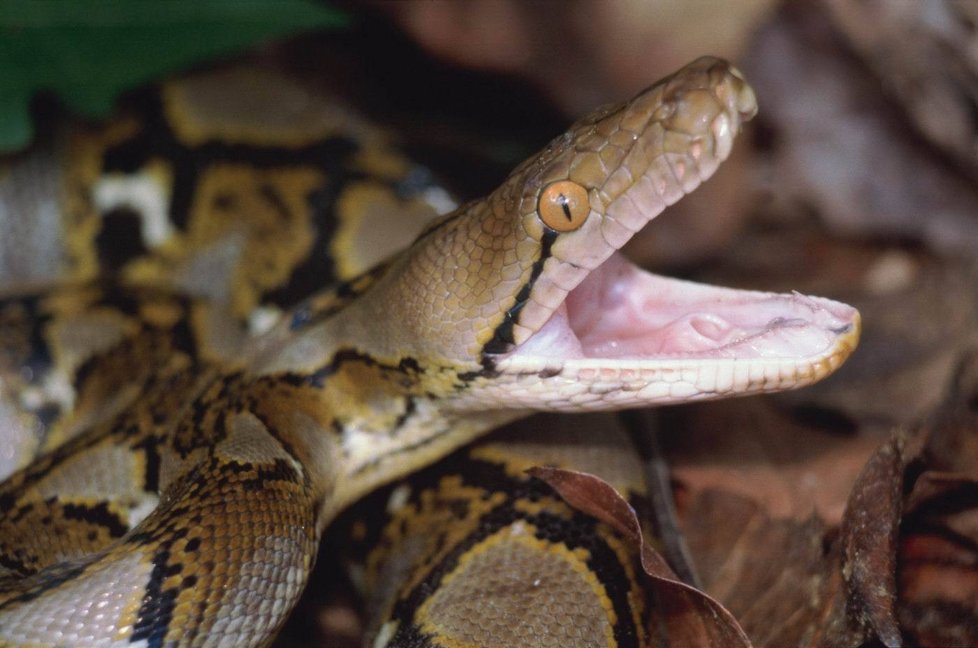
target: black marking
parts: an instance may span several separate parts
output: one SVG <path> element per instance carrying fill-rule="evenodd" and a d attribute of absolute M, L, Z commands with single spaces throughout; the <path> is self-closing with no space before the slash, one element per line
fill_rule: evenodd
<path fill-rule="evenodd" d="M 481 517 L 477 529 L 448 552 L 441 562 L 431 567 L 424 579 L 395 603 L 390 617 L 403 620 L 392 640 L 392 646 L 431 646 L 433 638 L 419 631 L 417 615 L 419 609 L 441 585 L 445 577 L 456 569 L 462 556 L 487 538 L 519 520 L 524 520 L 536 529 L 536 537 L 547 542 L 563 544 L 569 549 L 584 548 L 588 553 L 588 567 L 598 576 L 612 605 L 617 619 L 612 628 L 617 647 L 637 647 L 640 633 L 634 622 L 630 601 L 630 580 L 616 553 L 597 531 L 599 522 L 577 511 L 568 517 L 545 511 L 531 515 L 517 508 L 516 503 L 521 500 L 539 501 L 545 498 L 557 498 L 551 488 L 542 481 L 528 478 L 521 479 L 510 476 L 502 465 L 473 459 L 463 454 L 456 453 L 442 464 L 413 476 L 410 499 L 415 503 L 432 490 L 447 473 L 461 476 L 466 486 L 473 486 L 487 493 L 505 493 L 508 499 Z M 464 516 L 467 512 L 467 502 L 450 500 L 447 507 Z"/>
<path fill-rule="evenodd" d="M 35 572 L 29 568 L 24 562 L 17 560 L 12 556 L 5 552 L 0 553 L 0 566 L 20 576 L 27 576 Z"/>
<path fill-rule="evenodd" d="M 8 325 L 16 331 L 23 327 L 28 334 L 25 357 L 15 357 L 19 369 L 30 377 L 30 385 L 42 385 L 54 364 L 44 333 L 52 318 L 51 314 L 44 310 L 41 302 L 49 294 L 43 290 L 36 293 L 0 299 L 0 334 L 6 337 Z"/>
<path fill-rule="evenodd" d="M 32 512 L 36 507 L 34 502 L 29 502 L 14 509 L 10 517 L 10 522 L 15 523 L 19 521 Z M 10 511 L 13 507 L 14 499 L 9 493 L 0 499 L 0 511 L 5 513 Z"/>
<path fill-rule="evenodd" d="M 543 270 L 544 264 L 551 255 L 552 246 L 558 234 L 552 230 L 546 229 L 541 239 L 540 257 L 534 262 L 529 279 L 521 288 L 517 294 L 513 305 L 505 314 L 502 322 L 497 326 L 491 339 L 482 349 L 483 359 L 486 354 L 502 354 L 511 350 L 515 342 L 513 336 L 513 325 L 518 322 L 519 313 L 528 300 L 533 287 Z"/>
<path fill-rule="evenodd" d="M 183 352 L 190 358 L 196 362 L 200 356 L 200 349 L 189 320 L 189 312 L 185 309 L 183 315 L 169 330 L 169 338 L 175 351 Z"/>
<path fill-rule="evenodd" d="M 301 466 L 303 462 L 299 454 L 296 449 L 266 417 L 259 413 L 259 409 L 257 403 L 249 405 L 246 409 L 259 420 L 267 433 L 278 442 L 283 449 L 293 460 L 296 464 Z M 311 486 L 312 477 L 310 473 L 306 471 L 301 471 L 303 478 L 302 482 L 306 487 Z M 298 482 L 298 474 L 294 481 Z"/>
<path fill-rule="evenodd" d="M 99 263 L 103 271 L 112 273 L 117 271 L 130 260 L 146 254 L 148 250 L 142 237 L 142 220 L 137 210 L 128 205 L 119 205 L 101 215 L 101 226 L 95 241 Z"/>
<path fill-rule="evenodd" d="M 459 383 L 456 385 L 456 389 L 460 391 L 466 389 L 471 382 L 479 378 L 491 379 L 499 376 L 500 372 L 496 368 L 496 360 L 491 356 L 484 354 L 481 360 L 482 369 L 465 372 L 458 374 Z"/>
<path fill-rule="evenodd" d="M 278 458 L 269 466 L 263 466 L 256 468 L 254 464 L 231 461 L 222 466 L 222 470 L 226 470 L 234 474 L 244 476 L 237 480 L 238 485 L 246 492 L 263 492 L 269 482 L 285 482 L 298 484 L 302 483 L 296 470 L 283 459 Z"/>
<path fill-rule="evenodd" d="M 412 357 L 406 357 L 401 360 L 398 366 L 399 369 L 403 371 L 415 374 L 423 373 L 423 370 L 417 360 Z"/>
<path fill-rule="evenodd" d="M 568 201 L 565 195 L 562 192 L 559 196 L 559 200 L 561 205 L 562 210 L 566 218 L 569 223 L 573 221 L 573 217 L 570 209 Z"/>
<path fill-rule="evenodd" d="M 147 492 L 155 493 L 159 491 L 160 480 L 161 457 L 158 448 L 160 440 L 157 436 L 150 435 L 134 446 L 133 449 L 142 451 L 144 456 L 144 471 L 142 488 Z"/>
<path fill-rule="evenodd" d="M 292 372 L 288 372 L 278 375 L 276 378 L 296 387 L 310 386 L 319 389 L 324 388 L 328 378 L 337 372 L 345 362 L 359 362 L 372 367 L 378 363 L 370 356 L 351 349 L 341 349 L 335 353 L 328 363 L 308 374 L 303 374 Z"/>
<path fill-rule="evenodd" d="M 117 514 L 109 510 L 107 502 L 103 501 L 93 505 L 73 503 L 62 503 L 62 513 L 64 518 L 70 520 L 76 520 L 90 524 L 94 524 L 106 529 L 112 538 L 122 537 L 128 530 L 128 526 L 123 522 Z M 49 505 L 55 502 L 51 500 Z"/>
<path fill-rule="evenodd" d="M 340 370 L 343 364 L 351 362 L 363 364 L 367 366 L 376 367 L 398 373 L 405 376 L 412 377 L 416 376 L 423 371 L 418 362 L 413 358 L 408 357 L 401 359 L 397 365 L 383 364 L 371 356 L 352 349 L 345 348 L 337 351 L 327 364 L 308 374 L 289 372 L 277 375 L 275 379 L 280 379 L 293 386 L 311 386 L 320 389 L 324 387 L 328 378 Z"/>
<path fill-rule="evenodd" d="M 380 263 L 364 273 L 356 277 L 338 284 L 332 289 L 336 299 L 326 305 L 317 307 L 317 302 L 325 295 L 321 292 L 316 296 L 308 299 L 295 308 L 290 323 L 290 330 L 294 332 L 311 326 L 327 319 L 345 308 L 355 298 L 365 293 L 388 268 L 388 264 Z"/>
<path fill-rule="evenodd" d="M 293 312 L 289 327 L 291 331 L 296 331 L 305 327 L 312 320 L 312 312 L 310 307 L 307 303 L 301 305 Z"/>
<path fill-rule="evenodd" d="M 0 606 L 0 611 L 8 606 L 12 607 L 22 603 L 27 603 L 39 598 L 49 591 L 57 589 L 67 583 L 80 577 L 85 571 L 88 565 L 69 562 L 52 564 L 36 574 L 36 580 L 32 583 L 32 587 L 28 590 L 3 602 Z"/>
<path fill-rule="evenodd" d="M 400 414 L 391 428 L 389 433 L 392 435 L 396 435 L 401 428 L 416 411 L 417 407 L 416 399 L 409 396 L 404 399 L 405 401 L 404 411 Z"/>
<path fill-rule="evenodd" d="M 153 556 L 153 567 L 129 642 L 134 643 L 145 640 L 148 646 L 154 648 L 162 648 L 166 634 L 172 618 L 176 600 L 179 593 L 178 588 L 163 589 L 163 583 L 168 576 L 169 568 L 167 563 L 170 557 L 170 542 Z"/>
<path fill-rule="evenodd" d="M 222 164 L 240 164 L 260 169 L 307 167 L 321 170 L 324 180 L 305 197 L 316 229 L 315 242 L 308 255 L 294 270 L 286 283 L 266 292 L 262 300 L 280 306 L 288 306 L 337 279 L 333 256 L 329 246 L 339 225 L 337 201 L 350 184 L 368 176 L 358 167 L 355 158 L 360 149 L 359 143 L 351 137 L 334 137 L 312 141 L 307 146 L 292 147 L 257 146 L 233 142 L 210 140 L 196 146 L 186 146 L 174 132 L 165 115 L 159 93 L 155 89 L 131 94 L 129 103 L 141 118 L 143 126 L 138 133 L 104 152 L 102 173 L 120 172 L 126 174 L 136 173 L 154 159 L 168 160 L 173 174 L 169 218 L 176 228 L 186 232 L 201 178 L 212 166 Z M 287 207 L 276 194 L 259 187 L 260 194 L 278 213 L 288 217 Z M 214 207 L 227 210 L 234 207 L 233 195 L 223 193 L 214 197 Z"/>
<path fill-rule="evenodd" d="M 62 413 L 61 406 L 55 403 L 45 403 L 35 410 L 34 413 L 44 430 L 49 430 L 60 417 Z"/>

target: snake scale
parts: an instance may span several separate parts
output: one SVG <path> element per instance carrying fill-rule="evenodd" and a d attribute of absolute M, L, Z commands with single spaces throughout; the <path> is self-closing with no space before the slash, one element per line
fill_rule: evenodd
<path fill-rule="evenodd" d="M 0 303 L 0 421 L 10 449 L 0 492 L 0 645 L 267 645 L 305 587 L 320 539 L 339 513 L 377 488 L 423 468 L 485 434 L 534 411 L 589 412 L 774 391 L 808 385 L 840 367 L 859 339 L 859 313 L 827 299 L 716 288 L 657 276 L 636 268 L 616 251 L 649 220 L 708 178 L 728 154 L 741 124 L 757 111 L 752 90 L 729 63 L 704 57 L 621 104 L 593 111 L 512 172 L 499 188 L 424 225 L 417 197 L 432 189 L 423 178 L 405 182 L 405 160 L 355 147 L 344 129 L 369 137 L 362 123 L 318 107 L 307 97 L 249 98 L 245 103 L 283 116 L 262 121 L 239 107 L 238 121 L 200 116 L 227 98 L 204 82 L 167 85 L 144 117 L 73 135 L 61 183 L 80 190 L 65 208 L 70 277 L 51 288 L 32 275 Z M 619 460 L 548 460 L 542 450 L 566 433 L 555 427 L 476 447 L 452 460 L 464 474 L 427 473 L 427 487 L 394 491 L 386 505 L 396 523 L 379 532 L 381 545 L 411 549 L 405 559 L 375 555 L 361 572 L 379 603 L 371 631 L 373 645 L 505 645 L 561 625 L 570 635 L 539 637 L 539 645 L 642 645 L 642 613 L 627 585 L 613 585 L 596 565 L 633 572 L 619 539 L 563 506 L 520 472 L 525 465 L 548 462 L 595 469 Z M 523 571 L 535 564 L 554 610 L 527 614 L 523 625 L 510 622 L 518 605 L 494 612 L 479 605 L 475 584 L 505 577 L 508 563 Z M 317 231 L 301 215 L 355 192 L 369 198 L 355 233 L 336 222 Z M 37 239 L 28 231 L 0 250 L 0 260 L 16 268 L 19 254 L 35 262 L 62 234 Z M 16 183 L 31 176 L 26 161 L 0 176 L 0 199 L 23 207 Z M 597 425 L 565 435 L 571 447 L 591 435 L 616 435 Z M 378 210 L 385 181 L 401 197 Z M 407 246 L 397 252 L 377 239 L 379 230 Z M 522 467 L 501 458 L 515 447 L 522 455 Z M 578 571 L 569 581 L 557 567 L 571 564 Z"/>

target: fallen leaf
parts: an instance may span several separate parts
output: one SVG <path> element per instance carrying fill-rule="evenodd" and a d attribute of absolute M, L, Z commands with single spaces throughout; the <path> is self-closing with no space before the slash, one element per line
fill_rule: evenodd
<path fill-rule="evenodd" d="M 902 646 L 902 639 L 896 619 L 896 551 L 901 511 L 904 461 L 903 442 L 899 436 L 895 436 L 879 448 L 864 468 L 853 488 L 842 524 L 843 565 L 842 570 L 849 591 L 848 602 L 852 622 L 871 631 L 888 647 Z"/>
<path fill-rule="evenodd" d="M 716 646 L 720 647 L 751 646 L 750 641 L 732 615 L 719 603 L 704 593 L 680 581 L 661 556 L 644 540 L 637 516 L 625 499 L 606 482 L 590 474 L 547 467 L 529 469 L 529 474 L 546 482 L 570 505 L 605 522 L 631 540 L 640 549 L 642 566 L 650 579 L 652 595 L 655 601 L 649 636 L 660 636 L 660 644 L 667 646 Z"/>

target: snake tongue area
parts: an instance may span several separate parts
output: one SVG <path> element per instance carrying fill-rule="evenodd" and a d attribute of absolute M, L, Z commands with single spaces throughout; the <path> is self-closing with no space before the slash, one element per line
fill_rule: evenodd
<path fill-rule="evenodd" d="M 852 307 L 832 300 L 793 293 L 781 294 L 724 288 L 663 277 L 642 270 L 616 253 L 578 285 L 538 331 L 509 353 L 495 357 L 496 368 L 504 373 L 554 375 L 610 385 L 622 382 L 633 386 L 624 393 L 643 402 L 664 402 L 787 389 L 812 383 L 837 368 L 857 344 L 860 326 L 859 313 Z M 593 401 L 595 406 L 607 405 L 610 393 Z"/>

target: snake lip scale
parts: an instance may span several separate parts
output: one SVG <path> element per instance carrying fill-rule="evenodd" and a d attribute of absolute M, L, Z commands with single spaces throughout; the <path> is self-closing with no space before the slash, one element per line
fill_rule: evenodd
<path fill-rule="evenodd" d="M 96 387 L 80 391 L 71 437 L 0 483 L 0 645 L 265 645 L 271 640 L 306 584 L 322 534 L 340 511 L 376 488 L 428 465 L 504 423 L 537 411 L 605 410 L 790 389 L 814 382 L 834 371 L 857 346 L 860 314 L 849 306 L 822 298 L 717 288 L 657 276 L 633 266 L 617 251 L 651 219 L 709 177 L 729 154 L 739 127 L 757 112 L 753 92 L 733 66 L 716 58 L 701 58 L 622 104 L 597 109 L 514 170 L 496 191 L 433 222 L 412 244 L 372 270 L 313 295 L 238 354 L 212 341 L 229 330 L 191 303 L 169 301 L 160 292 L 119 289 L 116 304 L 103 286 L 70 287 L 48 302 L 68 304 L 47 330 L 59 341 L 74 341 L 70 354 Z"/>

